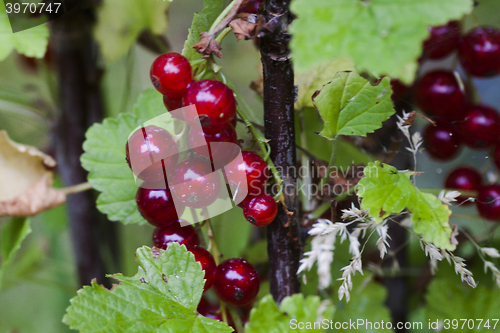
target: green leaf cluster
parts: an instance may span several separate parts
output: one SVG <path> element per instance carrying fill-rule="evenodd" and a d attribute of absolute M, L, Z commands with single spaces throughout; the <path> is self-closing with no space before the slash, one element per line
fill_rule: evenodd
<path fill-rule="evenodd" d="M 455 245 L 451 244 L 450 239 L 452 231 L 449 225 L 449 219 L 451 212 L 448 205 L 444 204 L 435 196 L 431 194 L 422 192 L 411 183 L 409 174 L 399 172 L 395 167 L 375 161 L 368 164 L 364 171 L 365 177 L 360 180 L 357 190 L 359 196 L 362 200 L 361 205 L 362 209 L 368 210 L 370 215 L 376 222 L 380 222 L 391 215 L 401 213 L 404 209 L 408 209 L 413 223 L 415 232 L 421 234 L 424 240 L 434 244 L 438 247 L 444 249 L 451 250 L 455 250 Z"/>
<path fill-rule="evenodd" d="M 204 317 L 197 313 L 196 309 L 203 293 L 204 275 L 200 264 L 195 261 L 193 254 L 177 243 L 172 243 L 166 251 L 144 247 L 137 249 L 136 258 L 139 267 L 138 273 L 132 277 L 126 277 L 120 274 L 110 276 L 121 283 L 109 290 L 93 281 L 91 285 L 79 290 L 77 296 L 71 300 L 71 304 L 63 320 L 71 328 L 83 333 L 112 332 L 135 332 L 139 333 L 154 332 L 171 332 L 214 333 L 233 332 L 232 328 L 220 321 Z"/>

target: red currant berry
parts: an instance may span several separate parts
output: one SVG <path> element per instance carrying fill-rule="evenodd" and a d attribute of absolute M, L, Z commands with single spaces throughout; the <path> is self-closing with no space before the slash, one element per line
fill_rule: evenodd
<path fill-rule="evenodd" d="M 392 90 L 392 99 L 395 100 L 399 100 L 404 98 L 408 96 L 412 88 L 408 86 L 401 82 L 400 80 L 396 79 L 392 79 L 390 82 Z"/>
<path fill-rule="evenodd" d="M 455 189 L 459 191 L 477 191 L 481 189 L 482 185 L 482 177 L 480 173 L 475 169 L 470 167 L 458 167 L 451 171 L 447 177 L 445 183 L 445 187 L 449 189 Z M 456 199 L 459 204 L 469 204 L 473 202 L 467 200 L 469 196 L 461 196 Z"/>
<path fill-rule="evenodd" d="M 249 151 L 242 151 L 242 160 L 237 160 L 233 163 L 230 163 L 226 169 L 227 177 L 230 181 L 229 185 L 233 187 L 243 183 L 243 179 L 239 180 L 239 178 L 243 171 L 245 172 L 248 189 L 248 194 L 253 195 L 258 195 L 264 192 L 265 187 L 269 177 L 269 171 L 266 162 L 256 153 Z"/>
<path fill-rule="evenodd" d="M 221 184 L 220 177 L 217 173 L 213 173 L 211 164 L 209 160 L 199 157 L 193 157 L 185 160 L 178 164 L 175 168 L 171 178 L 171 187 L 173 194 L 177 196 L 186 206 L 194 208 L 203 208 L 207 207 L 216 201 L 221 189 Z"/>
<path fill-rule="evenodd" d="M 138 209 L 142 216 L 151 224 L 155 226 L 162 227 L 178 223 L 178 216 L 183 214 L 185 208 L 178 205 L 175 205 L 170 190 L 166 189 L 151 189 L 140 187 L 139 188 L 136 194 L 136 201 Z"/>
<path fill-rule="evenodd" d="M 463 111 L 466 101 L 465 93 L 461 88 L 456 76 L 452 72 L 441 70 L 436 70 L 427 73 L 420 79 L 416 85 L 415 92 L 415 100 L 418 107 L 426 113 L 447 119 L 457 119 L 463 117 Z"/>
<path fill-rule="evenodd" d="M 230 147 L 224 144 L 220 145 L 215 143 L 230 143 L 237 144 L 237 136 L 236 132 L 231 124 L 228 124 L 222 131 L 215 134 L 207 134 L 202 131 L 198 131 L 195 129 L 191 129 L 189 136 L 189 145 L 197 155 L 209 159 L 212 157 L 211 161 L 219 160 L 230 161 L 236 157 L 235 152 L 238 153 L 240 149 L 227 149 Z M 219 163 L 218 164 L 224 165 L 228 163 Z M 207 152 L 207 144 L 208 146 L 208 155 Z"/>
<path fill-rule="evenodd" d="M 245 218 L 251 223 L 259 227 L 267 226 L 274 220 L 277 214 L 278 207 L 273 197 L 269 195 L 265 194 L 261 194 L 261 195 L 254 197 L 249 200 L 245 200 L 242 206 Z"/>
<path fill-rule="evenodd" d="M 206 317 L 211 319 L 222 320 L 222 316 L 219 314 L 220 308 L 218 305 L 212 303 L 204 296 L 202 296 L 198 305 L 197 310 L 200 314 Z"/>
<path fill-rule="evenodd" d="M 461 122 L 459 128 L 461 137 L 463 142 L 470 147 L 476 149 L 484 149 L 496 143 L 497 142 L 500 129 L 500 118 L 495 109 L 482 105 L 468 107 L 466 114 L 465 120 Z"/>
<path fill-rule="evenodd" d="M 230 304 L 238 306 L 244 305 L 250 303 L 256 296 L 259 290 L 259 278 L 257 273 L 253 266 L 244 259 L 236 258 L 223 261 L 217 268 L 214 286 L 215 291 L 218 297 L 223 301 Z"/>
<path fill-rule="evenodd" d="M 175 53 L 167 53 L 158 57 L 153 63 L 151 67 L 150 74 L 151 80 L 156 89 L 164 95 L 174 98 L 182 97 L 188 85 L 192 80 L 192 69 L 188 60 L 182 55 Z"/>
<path fill-rule="evenodd" d="M 173 111 L 183 107 L 183 102 L 182 98 L 171 98 L 167 96 L 163 96 L 163 101 L 165 106 L 168 111 Z"/>
<path fill-rule="evenodd" d="M 249 0 L 249 1 L 239 8 L 238 13 L 243 13 L 258 14 L 258 10 L 260 5 L 263 1 L 264 0 Z"/>
<path fill-rule="evenodd" d="M 500 170 L 500 145 L 497 145 L 493 151 L 493 160 L 497 168 Z"/>
<path fill-rule="evenodd" d="M 236 111 L 236 104 L 233 91 L 220 81 L 210 80 L 204 80 L 192 83 L 188 88 L 184 96 L 184 105 L 195 105 L 198 113 L 201 125 L 205 133 L 214 134 L 222 130 L 234 119 Z M 192 123 L 195 119 L 188 119 L 187 121 Z"/>
<path fill-rule="evenodd" d="M 170 243 L 177 242 L 182 245 L 185 245 L 188 249 L 199 245 L 199 238 L 197 233 L 195 229 L 191 225 L 187 225 L 183 227 L 179 223 L 175 223 L 165 227 L 158 227 L 154 229 L 153 236 L 153 245 L 160 248 L 165 249 Z"/>
<path fill-rule="evenodd" d="M 431 27 L 429 28 L 430 32 L 430 36 L 423 44 L 424 52 L 424 56 L 429 59 L 439 59 L 444 57 L 448 55 L 454 51 L 460 39 L 460 23 L 457 21 L 449 21 L 446 25 Z"/>
<path fill-rule="evenodd" d="M 137 177 L 145 181 L 154 182 L 160 180 L 164 180 L 164 168 L 167 175 L 170 174 L 178 161 L 178 150 L 177 145 L 172 135 L 164 129 L 153 125 L 149 125 L 135 131 L 129 138 L 126 144 L 126 159 L 129 166 Z M 151 160 L 155 161 L 152 165 Z"/>
<path fill-rule="evenodd" d="M 436 159 L 445 161 L 454 158 L 460 150 L 461 142 L 458 135 L 452 127 L 446 124 L 440 123 L 435 126 L 429 124 L 424 131 L 423 137 L 426 149 L 430 156 Z"/>
<path fill-rule="evenodd" d="M 496 184 L 492 184 L 481 189 L 476 200 L 476 206 L 480 215 L 481 216 L 486 219 L 494 221 L 500 221 L 500 185 Z"/>
<path fill-rule="evenodd" d="M 487 77 L 496 75 L 500 73 L 500 31 L 494 28 L 488 27 L 479 27 L 472 30 L 465 35 L 459 43 L 458 48 L 460 61 L 464 69 L 473 76 Z"/>
<path fill-rule="evenodd" d="M 216 270 L 217 266 L 213 257 L 207 250 L 198 246 L 189 247 L 189 251 L 193 253 L 196 261 L 200 263 L 202 267 L 202 269 L 205 273 L 205 279 L 206 281 L 204 287 L 204 291 L 208 290 L 214 283 L 215 275 Z"/>

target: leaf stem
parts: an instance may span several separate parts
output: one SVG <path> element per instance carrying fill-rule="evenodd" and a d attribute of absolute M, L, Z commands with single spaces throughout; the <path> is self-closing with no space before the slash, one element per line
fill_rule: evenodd
<path fill-rule="evenodd" d="M 218 266 L 219 262 L 221 256 L 217 246 L 216 243 L 210 218 L 204 221 L 206 221 L 207 229 L 207 236 L 209 240 L 209 242 L 208 251 L 212 251 L 214 259 Z"/>
<path fill-rule="evenodd" d="M 323 177 L 320 182 L 319 188 L 320 187 L 321 188 L 329 181 L 331 172 L 335 164 L 336 159 L 337 155 L 337 136 L 333 139 L 333 143 L 331 155 L 329 163 L 326 174 Z"/>
<path fill-rule="evenodd" d="M 223 30 L 222 30 L 215 40 L 220 44 L 225 37 L 232 31 L 232 27 L 227 27 Z"/>
<path fill-rule="evenodd" d="M 84 182 L 86 183 L 83 183 L 67 187 L 66 187 L 60 190 L 66 195 L 73 194 L 82 192 L 93 189 L 92 188 L 92 185 L 88 182 Z"/>

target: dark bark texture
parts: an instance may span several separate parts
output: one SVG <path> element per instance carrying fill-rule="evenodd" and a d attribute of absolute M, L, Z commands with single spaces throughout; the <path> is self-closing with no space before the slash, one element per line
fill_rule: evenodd
<path fill-rule="evenodd" d="M 270 285 L 271 293 L 276 301 L 280 303 L 284 297 L 300 292 L 300 284 L 297 274 L 301 252 L 300 228 L 298 222 L 298 200 L 296 164 L 294 109 L 295 92 L 294 79 L 294 74 L 288 46 L 290 36 L 287 32 L 287 28 L 293 17 L 289 10 L 290 0 L 267 0 L 264 2 L 265 30 L 260 45 L 263 68 L 264 90 L 264 109 L 265 131 L 266 138 L 270 140 L 271 158 L 280 172 L 284 181 L 284 196 L 287 209 L 280 205 L 277 217 L 267 228 L 269 262 L 270 266 Z"/>
<path fill-rule="evenodd" d="M 97 65 L 98 53 L 97 46 L 92 37 L 93 12 L 92 7 L 93 3 L 89 1 L 83 1 L 70 12 L 56 19 L 51 22 L 51 35 L 55 56 L 59 90 L 60 112 L 55 128 L 54 143 L 58 165 L 58 169 L 65 186 L 75 185 L 87 181 L 87 173 L 81 166 L 80 157 L 83 152 L 82 146 L 85 139 L 85 133 L 89 126 L 98 121 L 102 120 L 104 114 L 100 88 L 101 69 Z M 106 272 L 102 253 L 103 249 L 110 251 L 113 257 L 117 257 L 116 226 L 105 219 L 96 208 L 94 191 L 87 191 L 67 196 L 67 204 L 71 235 L 77 267 L 79 285 L 89 284 L 92 279 L 96 278 L 99 283 L 107 284 L 105 277 Z"/>

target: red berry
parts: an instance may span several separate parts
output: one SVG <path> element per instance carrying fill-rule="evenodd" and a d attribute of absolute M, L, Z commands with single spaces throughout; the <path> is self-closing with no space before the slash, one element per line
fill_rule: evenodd
<path fill-rule="evenodd" d="M 272 222 L 276 217 L 278 208 L 276 203 L 272 196 L 265 194 L 261 194 L 261 195 L 254 197 L 249 200 L 245 200 L 242 206 L 245 217 L 248 221 L 257 226 L 260 227 L 266 226 Z"/>
<path fill-rule="evenodd" d="M 426 151 L 434 158 L 440 160 L 449 160 L 456 156 L 460 150 L 461 142 L 458 135 L 450 125 L 439 123 L 435 126 L 429 124 L 424 131 L 423 135 Z"/>
<path fill-rule="evenodd" d="M 239 151 L 235 145 L 219 144 L 217 143 L 228 143 L 237 144 L 237 136 L 236 132 L 231 124 L 228 124 L 222 131 L 215 134 L 207 134 L 202 131 L 198 131 L 195 129 L 191 129 L 189 136 L 189 144 L 191 148 L 197 155 L 210 159 L 215 163 L 216 160 L 223 160 L 224 162 L 218 164 L 222 166 L 226 164 L 233 159 L 234 159 Z M 208 147 L 208 153 L 206 152 Z"/>
<path fill-rule="evenodd" d="M 195 105 L 198 113 L 201 125 L 205 133 L 214 134 L 222 130 L 234 119 L 236 111 L 236 104 L 233 91 L 220 81 L 210 80 L 204 80 L 192 83 L 188 88 L 184 96 L 184 105 Z M 193 123 L 196 119 L 189 119 L 186 121 Z"/>
<path fill-rule="evenodd" d="M 160 180 L 164 180 L 164 169 L 167 174 L 171 173 L 177 162 L 178 158 L 178 150 L 177 145 L 173 137 L 167 130 L 153 125 L 149 125 L 135 131 L 129 138 L 126 144 L 126 159 L 129 165 L 136 176 L 142 180 L 152 182 Z"/>
<path fill-rule="evenodd" d="M 172 98 L 167 96 L 163 96 L 163 101 L 165 106 L 168 111 L 173 111 L 183 107 L 183 101 L 182 97 L 180 98 Z"/>
<path fill-rule="evenodd" d="M 465 35 L 459 43 L 458 49 L 460 62 L 465 70 L 472 75 L 482 77 L 487 77 L 496 75 L 500 73 L 500 30 L 490 27 L 479 27 L 473 29 Z"/>
<path fill-rule="evenodd" d="M 170 243 L 177 242 L 182 245 L 185 245 L 188 249 L 194 246 L 199 246 L 199 238 L 193 226 L 189 225 L 182 227 L 179 222 L 165 227 L 158 227 L 154 229 L 153 236 L 153 245 L 160 248 L 165 249 Z"/>
<path fill-rule="evenodd" d="M 247 2 L 239 8 L 238 13 L 243 13 L 258 14 L 258 10 L 260 5 L 263 1 L 264 0 L 250 0 Z"/>
<path fill-rule="evenodd" d="M 454 51 L 460 39 L 460 23 L 457 21 L 449 21 L 446 25 L 431 27 L 429 29 L 430 33 L 430 37 L 423 43 L 424 52 L 424 56 L 430 59 L 439 59 L 444 57 L 448 55 Z"/>
<path fill-rule="evenodd" d="M 459 128 L 461 137 L 463 142 L 470 147 L 476 149 L 484 149 L 496 143 L 498 140 L 500 129 L 500 118 L 495 109 L 482 105 L 469 107 L 466 111 L 466 116 L 463 122 L 461 122 Z"/>
<path fill-rule="evenodd" d="M 392 79 L 390 82 L 392 90 L 392 98 L 395 100 L 402 99 L 406 97 L 407 97 L 411 90 L 411 87 L 408 86 L 403 83 L 399 80 L 397 79 Z"/>
<path fill-rule="evenodd" d="M 496 184 L 492 184 L 481 189 L 476 200 L 476 206 L 480 215 L 484 218 L 489 220 L 496 221 L 500 221 L 500 185 Z"/>
<path fill-rule="evenodd" d="M 220 308 L 217 304 L 213 304 L 204 296 L 201 297 L 197 310 L 200 314 L 208 318 L 213 319 L 222 320 L 222 316 L 219 314 Z"/>
<path fill-rule="evenodd" d="M 136 194 L 136 201 L 138 209 L 142 216 L 151 224 L 155 226 L 162 227 L 178 223 L 178 216 L 183 214 L 185 208 L 178 205 L 175 205 L 170 190 L 166 189 L 149 189 L 141 187 L 140 186 Z"/>
<path fill-rule="evenodd" d="M 256 153 L 249 151 L 242 151 L 242 160 L 235 160 L 235 162 L 228 165 L 226 169 L 227 177 L 230 181 L 230 186 L 234 187 L 239 184 L 243 183 L 243 179 L 239 179 L 243 170 L 245 172 L 248 189 L 248 194 L 254 195 L 258 195 L 264 192 L 265 187 L 269 177 L 269 171 L 266 162 Z"/>
<path fill-rule="evenodd" d="M 169 179 L 171 183 L 171 190 L 186 206 L 194 208 L 205 208 L 215 202 L 220 192 L 221 186 L 220 176 L 216 173 L 212 172 L 212 167 L 209 160 L 199 157 L 193 157 L 185 160 L 178 164 L 175 168 L 171 178 Z"/>
<path fill-rule="evenodd" d="M 463 117 L 463 110 L 466 103 L 466 96 L 459 83 L 456 76 L 452 72 L 441 70 L 436 70 L 427 73 L 420 79 L 416 85 L 415 92 L 415 100 L 418 107 L 426 113 L 447 119 L 457 119 Z"/>
<path fill-rule="evenodd" d="M 480 173 L 475 169 L 470 167 L 458 167 L 451 171 L 447 177 L 445 183 L 445 187 L 449 189 L 455 189 L 459 191 L 478 191 L 482 186 L 482 177 Z M 459 204 L 468 204 L 472 202 L 467 200 L 470 196 L 460 196 L 457 200 Z"/>
<path fill-rule="evenodd" d="M 192 80 L 192 69 L 188 60 L 183 56 L 177 53 L 167 53 L 158 57 L 153 63 L 151 67 L 150 74 L 151 80 L 156 89 L 164 95 L 174 98 L 182 97 L 188 85 Z"/>
<path fill-rule="evenodd" d="M 217 266 L 213 257 L 207 250 L 198 246 L 189 247 L 189 251 L 193 253 L 195 257 L 195 260 L 201 264 L 202 269 L 205 273 L 205 279 L 206 281 L 204 287 L 204 291 L 208 290 L 214 283 L 215 275 L 216 270 Z"/>
<path fill-rule="evenodd" d="M 214 289 L 218 297 L 223 301 L 230 304 L 238 306 L 244 305 L 250 303 L 256 296 L 259 290 L 259 278 L 257 273 L 253 266 L 244 259 L 234 258 L 223 261 L 217 268 L 214 286 Z"/>

